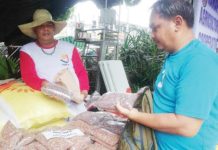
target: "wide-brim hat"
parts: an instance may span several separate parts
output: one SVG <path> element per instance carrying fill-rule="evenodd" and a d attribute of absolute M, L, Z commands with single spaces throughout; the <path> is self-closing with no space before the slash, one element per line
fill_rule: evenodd
<path fill-rule="evenodd" d="M 53 22 L 55 26 L 55 34 L 57 34 L 65 27 L 67 23 L 64 21 L 54 21 L 52 18 L 52 16 L 48 10 L 44 9 L 38 9 L 34 12 L 33 17 L 33 21 L 29 23 L 23 24 L 18 26 L 21 31 L 21 32 L 30 37 L 35 39 L 36 37 L 37 39 L 35 32 L 33 30 L 34 28 L 43 24 L 47 22 Z"/>

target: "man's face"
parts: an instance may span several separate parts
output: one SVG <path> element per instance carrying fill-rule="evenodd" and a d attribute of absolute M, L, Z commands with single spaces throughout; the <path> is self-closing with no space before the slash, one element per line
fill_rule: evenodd
<path fill-rule="evenodd" d="M 151 33 L 153 39 L 157 45 L 157 46 L 159 49 L 163 49 L 170 52 L 175 50 L 173 48 L 173 43 L 175 36 L 175 23 L 174 25 L 173 21 L 160 17 L 157 13 L 152 12 L 150 19 L 150 23 Z"/>
<path fill-rule="evenodd" d="M 54 32 L 55 28 L 54 23 L 50 22 L 47 22 L 39 26 L 35 27 L 35 28 L 34 30 L 38 40 L 48 41 L 53 40 L 54 36 Z"/>

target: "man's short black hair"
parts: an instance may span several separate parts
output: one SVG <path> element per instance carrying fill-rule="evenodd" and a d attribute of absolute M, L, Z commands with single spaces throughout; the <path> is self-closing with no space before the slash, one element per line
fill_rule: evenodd
<path fill-rule="evenodd" d="M 182 16 L 183 18 L 186 22 L 188 27 L 191 28 L 193 27 L 194 21 L 194 10 L 192 4 L 191 5 L 190 1 L 184 0 L 159 0 L 153 4 L 152 9 L 154 12 L 159 14 L 161 18 L 162 17 L 168 19 L 170 19 L 178 15 Z"/>

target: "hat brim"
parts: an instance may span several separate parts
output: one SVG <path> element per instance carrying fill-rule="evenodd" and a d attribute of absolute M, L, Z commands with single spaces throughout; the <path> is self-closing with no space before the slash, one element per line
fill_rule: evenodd
<path fill-rule="evenodd" d="M 65 27 L 67 23 L 65 21 L 61 21 L 45 20 L 47 21 L 43 20 L 45 21 L 39 21 L 35 22 L 37 21 L 33 22 L 35 21 L 29 23 L 20 25 L 18 26 L 22 33 L 30 37 L 35 39 L 37 38 L 35 32 L 33 31 L 33 27 L 34 28 L 43 24 L 49 21 L 49 22 L 53 22 L 55 26 L 55 30 L 54 32 L 55 36 L 57 34 Z"/>

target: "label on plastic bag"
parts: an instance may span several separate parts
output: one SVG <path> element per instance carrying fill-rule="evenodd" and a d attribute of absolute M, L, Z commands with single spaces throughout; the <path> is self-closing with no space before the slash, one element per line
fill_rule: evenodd
<path fill-rule="evenodd" d="M 45 137 L 46 139 L 57 138 L 57 137 L 60 138 L 70 138 L 76 136 L 83 136 L 84 134 L 81 130 L 77 129 L 72 129 L 74 130 L 57 130 L 53 131 L 53 130 L 42 132 L 42 133 Z"/>

